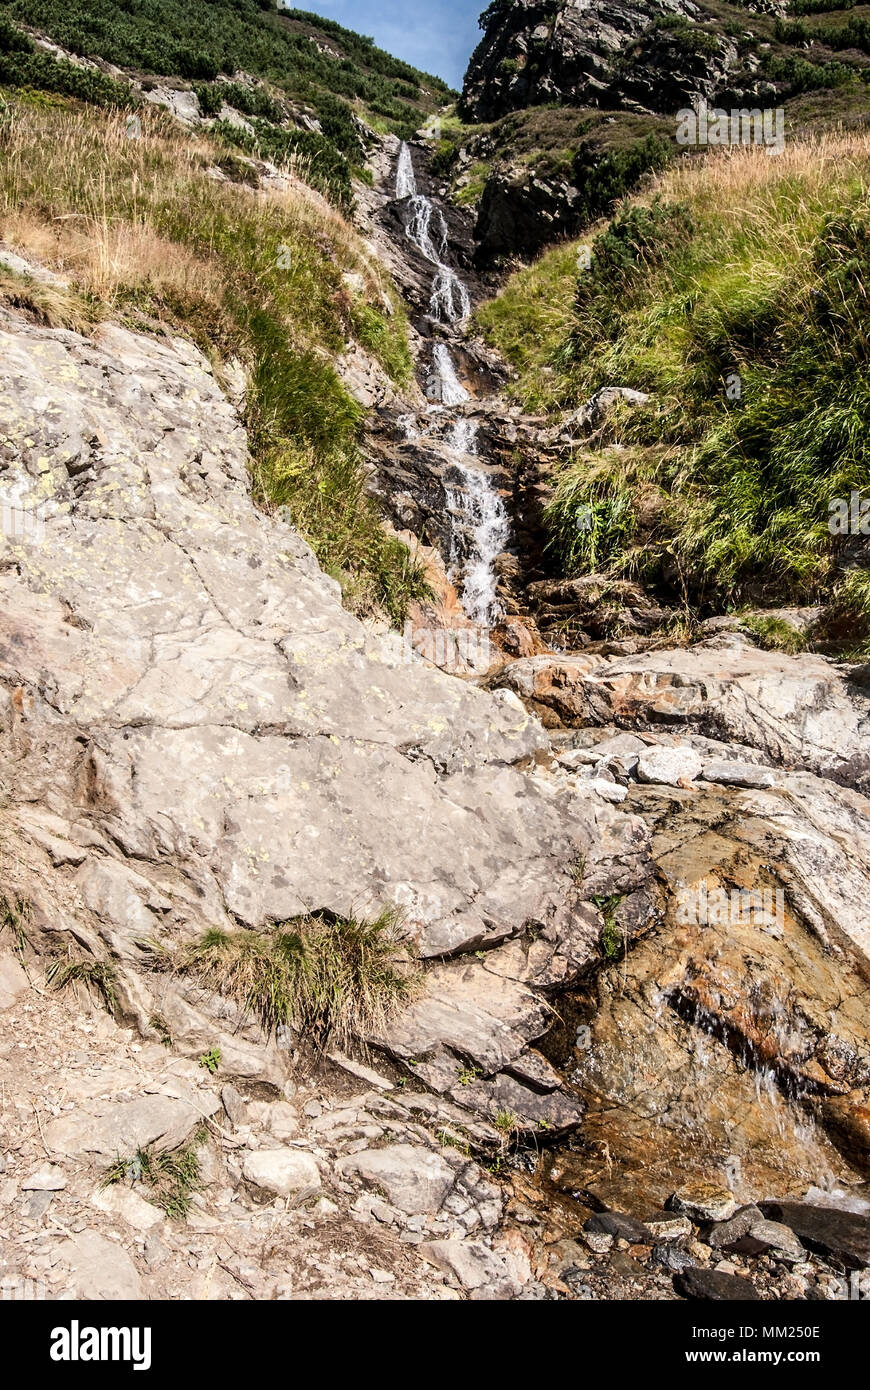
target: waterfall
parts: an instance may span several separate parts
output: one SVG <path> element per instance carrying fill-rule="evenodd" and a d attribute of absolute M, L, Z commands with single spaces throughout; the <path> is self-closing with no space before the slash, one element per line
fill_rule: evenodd
<path fill-rule="evenodd" d="M 448 505 L 464 524 L 471 536 L 473 549 L 471 558 L 465 568 L 461 598 L 464 610 L 471 620 L 490 627 L 501 613 L 496 594 L 495 560 L 504 550 L 509 540 L 510 528 L 504 503 L 482 468 L 469 466 L 464 458 L 477 456 L 478 422 L 463 417 L 455 421 L 449 441 L 449 447 L 457 456 L 452 466 L 459 475 L 461 487 L 448 491 Z M 458 547 L 454 530 L 453 560 L 455 565 Z"/>
<path fill-rule="evenodd" d="M 403 141 L 400 147 L 396 178 L 396 199 L 400 199 L 416 194 L 417 190 L 410 149 L 407 143 Z"/>
<path fill-rule="evenodd" d="M 436 343 L 433 349 L 433 355 L 431 376 L 427 386 L 430 399 L 437 400 L 447 406 L 456 406 L 468 400 L 469 394 L 459 381 L 447 346 L 443 343 Z"/>
<path fill-rule="evenodd" d="M 477 422 L 461 416 L 455 420 L 445 443 L 451 456 L 451 471 L 458 476 L 459 485 L 447 491 L 447 504 L 454 518 L 451 543 L 450 570 L 454 574 L 463 569 L 461 600 L 466 615 L 474 622 L 490 627 L 500 614 L 494 563 L 509 542 L 510 528 L 506 508 L 484 467 L 469 465 L 468 459 L 477 456 Z M 472 309 L 468 289 L 446 260 L 448 252 L 448 227 L 441 209 L 428 197 L 418 192 L 410 148 L 404 141 L 399 150 L 395 187 L 396 199 L 408 201 L 405 236 L 435 269 L 428 311 L 437 322 L 455 326 L 465 320 Z M 462 405 L 470 395 L 460 381 L 447 343 L 435 342 L 426 390 L 430 400 L 448 408 Z M 412 438 L 405 424 L 406 438 Z"/>
<path fill-rule="evenodd" d="M 404 141 L 400 148 L 396 177 L 396 198 L 410 200 L 410 213 L 404 232 L 412 243 L 435 268 L 435 274 L 429 308 L 433 318 L 440 322 L 454 324 L 467 318 L 472 306 L 468 290 L 454 270 L 446 264 L 448 229 L 442 212 L 429 198 L 418 192 L 409 145 Z"/>

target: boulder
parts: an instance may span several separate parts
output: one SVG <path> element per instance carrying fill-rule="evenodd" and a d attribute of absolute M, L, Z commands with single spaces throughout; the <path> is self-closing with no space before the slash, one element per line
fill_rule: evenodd
<path fill-rule="evenodd" d="M 728 1221 L 738 1210 L 738 1203 L 730 1191 L 713 1183 L 700 1181 L 686 1184 L 673 1194 L 667 1204 L 670 1209 L 686 1215 L 696 1222 L 713 1222 Z"/>
<path fill-rule="evenodd" d="M 312 1155 L 303 1151 L 285 1148 L 251 1150 L 245 1153 L 242 1163 L 242 1176 L 251 1186 L 279 1197 L 289 1197 L 320 1188 L 321 1178 L 318 1166 Z"/>
<path fill-rule="evenodd" d="M 687 1299 L 713 1301 L 751 1301 L 760 1299 L 760 1295 L 749 1280 L 740 1276 L 721 1271 L 713 1270 L 695 1266 L 675 1273 L 673 1281 L 676 1291 Z"/>
<path fill-rule="evenodd" d="M 131 1257 L 119 1243 L 91 1230 L 85 1230 L 60 1243 L 57 1247 L 57 1253 L 61 1262 L 69 1267 L 70 1273 L 64 1288 L 65 1296 L 75 1299 L 102 1301 L 141 1301 L 145 1296 L 142 1281 L 136 1266 Z"/>
<path fill-rule="evenodd" d="M 691 747 L 673 746 L 648 747 L 638 758 L 637 769 L 638 779 L 643 782 L 679 786 L 685 785 L 693 781 L 701 774 L 702 760 L 699 754 Z"/>
<path fill-rule="evenodd" d="M 810 1249 L 831 1257 L 852 1269 L 862 1269 L 870 1266 L 870 1217 L 841 1209 L 793 1201 L 763 1201 L 758 1204 L 764 1216 L 773 1222 L 784 1224 Z"/>
<path fill-rule="evenodd" d="M 365 1185 L 382 1191 L 389 1202 L 407 1215 L 413 1215 L 438 1212 L 453 1185 L 456 1175 L 455 1166 L 438 1152 L 417 1145 L 399 1144 L 377 1149 L 367 1149 L 339 1160 L 337 1170 L 344 1174 L 357 1176 Z"/>

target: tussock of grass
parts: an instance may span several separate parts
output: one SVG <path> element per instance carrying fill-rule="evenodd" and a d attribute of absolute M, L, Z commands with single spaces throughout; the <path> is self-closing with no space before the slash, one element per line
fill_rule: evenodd
<path fill-rule="evenodd" d="M 15 100 L 0 128 L 0 241 L 61 272 L 71 283 L 71 293 L 3 277 L 0 293 L 54 324 L 81 328 L 89 314 L 112 316 L 146 331 L 161 327 L 190 336 L 215 363 L 240 356 L 249 372 L 247 421 L 257 481 L 265 504 L 285 505 L 324 566 L 341 577 L 349 605 L 361 614 L 381 613 L 401 625 L 409 598 L 426 596 L 423 571 L 401 544 L 386 537 L 375 503 L 368 497 L 356 441 L 363 413 L 345 389 L 332 363 L 356 341 L 400 384 L 412 375 L 406 316 L 387 277 L 339 211 L 292 173 L 289 192 L 257 190 L 211 178 L 208 171 L 221 157 L 220 146 L 205 136 L 187 135 L 161 111 L 141 112 L 141 138 L 129 138 L 123 116 L 39 105 Z M 349 294 L 343 276 L 361 277 L 362 289 Z"/>
<path fill-rule="evenodd" d="M 742 618 L 742 624 L 756 639 L 761 647 L 767 650 L 777 650 L 792 654 L 797 654 L 807 649 L 807 640 L 804 634 L 784 619 L 766 615 L 750 615 Z"/>
<path fill-rule="evenodd" d="M 233 1000 L 245 1013 L 254 1015 L 267 1033 L 285 1025 L 300 1029 L 323 1048 L 329 1041 L 342 1048 L 383 1031 L 394 1011 L 412 999 L 420 986 L 417 972 L 405 961 L 398 960 L 402 948 L 395 913 L 389 909 L 371 921 L 314 914 L 295 920 L 270 933 L 210 930 L 177 962 L 177 968 L 196 977 L 203 986 Z"/>
<path fill-rule="evenodd" d="M 576 452 L 558 476 L 549 515 L 552 543 L 569 574 L 600 568 L 639 577 L 701 611 L 759 603 L 823 602 L 842 590 L 839 612 L 859 636 L 870 620 L 870 597 L 861 581 L 841 574 L 842 543 L 828 532 L 828 503 L 865 487 L 870 473 L 870 337 L 868 307 L 870 284 L 870 135 L 858 134 L 789 145 L 774 159 L 757 150 L 737 149 L 670 168 L 650 193 L 622 205 L 609 225 L 589 237 L 593 250 L 590 270 L 571 269 L 572 247 L 559 248 L 510 282 L 502 298 L 478 314 L 490 339 L 516 363 L 520 396 L 529 408 L 572 409 L 602 386 L 623 385 L 652 393 L 650 405 L 616 415 L 602 436 Z M 571 278 L 573 309 L 549 308 Z"/>
<path fill-rule="evenodd" d="M 26 928 L 30 917 L 31 907 L 27 901 L 17 898 L 11 899 L 5 895 L 0 894 L 0 933 L 8 931 L 13 939 L 14 949 L 21 956 L 29 943 Z"/>
<path fill-rule="evenodd" d="M 45 977 L 47 987 L 59 991 L 74 983 L 83 983 L 87 989 L 94 988 L 110 1014 L 114 1015 L 117 1007 L 116 982 L 115 970 L 109 962 L 86 959 L 76 961 L 61 959 L 57 959 L 48 966 Z"/>

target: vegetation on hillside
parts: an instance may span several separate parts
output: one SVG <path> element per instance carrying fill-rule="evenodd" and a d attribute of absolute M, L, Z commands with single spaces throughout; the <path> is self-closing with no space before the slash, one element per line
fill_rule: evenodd
<path fill-rule="evenodd" d="M 596 568 L 638 576 L 701 611 L 753 602 L 829 602 L 818 636 L 854 644 L 870 639 L 870 545 L 859 536 L 830 534 L 829 503 L 866 487 L 870 472 L 870 197 L 870 138 L 856 135 L 789 145 L 777 159 L 746 149 L 670 167 L 648 195 L 623 203 L 610 223 L 591 230 L 592 262 L 585 270 L 576 245 L 558 247 L 511 279 L 502 295 L 477 313 L 483 331 L 517 368 L 516 392 L 529 409 L 570 410 L 603 386 L 620 385 L 651 393 L 648 406 L 621 411 L 562 468 L 549 514 L 551 543 L 569 575 Z"/>
<path fill-rule="evenodd" d="M 267 80 L 292 97 L 315 100 L 326 93 L 362 102 L 369 110 L 403 126 L 420 124 L 420 113 L 449 98 L 449 88 L 441 79 L 421 72 L 377 48 L 372 41 L 321 17 L 298 10 L 277 10 L 271 0 L 94 0 L 0 0 L 9 18 L 42 32 L 69 52 L 141 72 L 206 82 L 241 70 Z"/>
<path fill-rule="evenodd" d="M 226 157 L 219 142 L 204 134 L 191 136 L 159 108 L 141 110 L 138 137 L 131 138 L 125 117 L 46 98 L 18 96 L 0 109 L 0 241 L 62 272 L 71 281 L 69 292 L 7 274 L 0 278 L 0 294 L 44 320 L 77 328 L 109 315 L 144 331 L 178 330 L 193 339 L 221 371 L 222 364 L 239 357 L 248 372 L 247 419 L 256 486 L 265 506 L 284 505 L 326 569 L 341 581 L 349 605 L 359 612 L 382 612 L 400 624 L 409 599 L 427 593 L 421 571 L 402 544 L 384 531 L 377 509 L 367 494 L 356 442 L 362 411 L 340 382 L 334 362 L 354 342 L 369 351 L 397 383 L 408 381 L 412 368 L 404 311 L 387 277 L 338 210 L 300 183 L 291 194 L 258 190 L 209 176 Z"/>
<path fill-rule="evenodd" d="M 363 177 L 366 148 L 359 117 L 372 126 L 408 137 L 452 94 L 445 83 L 377 49 L 372 40 L 304 11 L 279 10 L 268 0 L 68 0 L 0 0 L 0 86 L 68 95 L 101 106 L 136 106 L 155 84 L 150 75 L 193 87 L 203 118 L 215 120 L 228 106 L 248 118 L 248 126 L 236 120 L 220 120 L 216 131 L 229 146 L 280 164 L 291 158 L 305 159 L 308 180 L 347 210 L 352 204 L 351 174 Z M 56 56 L 38 45 L 21 25 L 54 41 L 83 63 Z M 103 69 L 110 63 L 125 70 L 139 86 Z"/>

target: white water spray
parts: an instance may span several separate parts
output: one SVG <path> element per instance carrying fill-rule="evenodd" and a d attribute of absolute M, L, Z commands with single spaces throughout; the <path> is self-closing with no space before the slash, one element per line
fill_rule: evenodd
<path fill-rule="evenodd" d="M 447 346 L 443 343 L 436 343 L 433 349 L 431 380 L 429 386 L 430 398 L 438 401 L 447 406 L 455 406 L 463 403 L 469 399 L 469 393 L 462 385 L 457 377 L 454 365 Z"/>
<path fill-rule="evenodd" d="M 396 178 L 396 198 L 411 200 L 410 213 L 405 229 L 406 236 L 435 268 L 435 273 L 429 309 L 436 321 L 454 324 L 467 318 L 471 309 L 470 297 L 467 289 L 454 270 L 446 264 L 448 229 L 442 212 L 429 198 L 418 192 L 409 145 L 404 141 L 400 148 Z"/>

